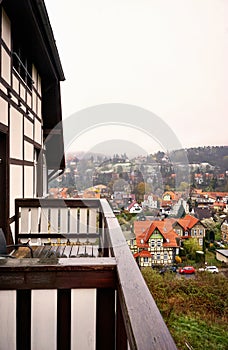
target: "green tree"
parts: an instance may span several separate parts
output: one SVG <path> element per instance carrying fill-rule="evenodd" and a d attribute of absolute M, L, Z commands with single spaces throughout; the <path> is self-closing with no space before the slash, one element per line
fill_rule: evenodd
<path fill-rule="evenodd" d="M 203 219 L 202 222 L 206 228 L 206 238 L 208 241 L 219 240 L 221 239 L 221 224 L 220 222 L 216 222 L 212 219 Z"/>
<path fill-rule="evenodd" d="M 195 238 L 190 238 L 184 242 L 184 247 L 187 257 L 193 260 L 195 260 L 196 256 L 196 251 L 202 250 L 200 245 L 199 244 L 197 239 Z"/>

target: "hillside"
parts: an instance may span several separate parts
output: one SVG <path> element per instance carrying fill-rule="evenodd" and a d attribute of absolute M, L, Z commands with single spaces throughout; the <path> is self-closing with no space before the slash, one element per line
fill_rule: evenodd
<path fill-rule="evenodd" d="M 200 350 L 224 350 L 228 349 L 228 285 L 227 278 L 220 274 L 217 275 L 205 273 L 198 273 L 195 278 L 179 278 L 171 274 L 160 275 L 155 271 L 150 268 L 144 268 L 142 273 L 147 284 L 176 343 L 178 350 L 185 350 L 189 349 Z"/>
<path fill-rule="evenodd" d="M 205 162 L 211 164 L 212 166 L 219 167 L 221 171 L 221 172 L 225 172 L 228 168 L 228 146 L 217 146 L 213 147 L 205 147 L 191 148 L 187 149 L 187 153 L 188 159 L 190 164 L 196 163 L 196 164 Z"/>

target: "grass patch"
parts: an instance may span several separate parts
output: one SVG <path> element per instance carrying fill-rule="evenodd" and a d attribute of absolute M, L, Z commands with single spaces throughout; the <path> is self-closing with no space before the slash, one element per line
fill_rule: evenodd
<path fill-rule="evenodd" d="M 169 328 L 179 350 L 187 349 L 187 344 L 191 348 L 195 350 L 224 350 L 228 349 L 228 334 L 226 328 L 224 327 L 206 323 L 206 322 L 199 319 L 187 317 L 187 316 L 182 315 L 173 317 L 173 321 Z"/>
<path fill-rule="evenodd" d="M 221 274 L 197 273 L 195 278 L 177 278 L 176 274 L 169 273 L 161 275 L 150 268 L 146 268 L 142 270 L 143 276 L 172 335 L 177 345 L 179 350 L 183 350 L 188 349 L 186 343 L 190 346 L 189 349 L 228 350 L 228 280 Z"/>

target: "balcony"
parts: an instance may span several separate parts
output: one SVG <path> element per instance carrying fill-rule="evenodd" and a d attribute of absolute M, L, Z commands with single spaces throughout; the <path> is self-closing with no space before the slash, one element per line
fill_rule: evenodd
<path fill-rule="evenodd" d="M 117 220 L 106 200 L 86 199 L 17 199 L 15 203 L 15 243 L 29 241 L 34 255 L 25 247 L 19 248 L 12 253 L 13 258 L 4 258 L 0 260 L 0 323 L 0 349 L 77 349 L 82 350 L 97 349 L 101 350 L 120 349 L 164 349 L 171 350 L 177 348 L 146 285 L 139 269 L 128 247 Z"/>

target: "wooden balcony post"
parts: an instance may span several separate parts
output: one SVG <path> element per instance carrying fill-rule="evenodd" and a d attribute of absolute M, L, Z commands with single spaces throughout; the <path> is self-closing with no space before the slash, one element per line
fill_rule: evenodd
<path fill-rule="evenodd" d="M 102 289 L 98 288 L 97 291 L 97 311 L 96 334 L 96 350 L 115 350 L 115 289 Z"/>

